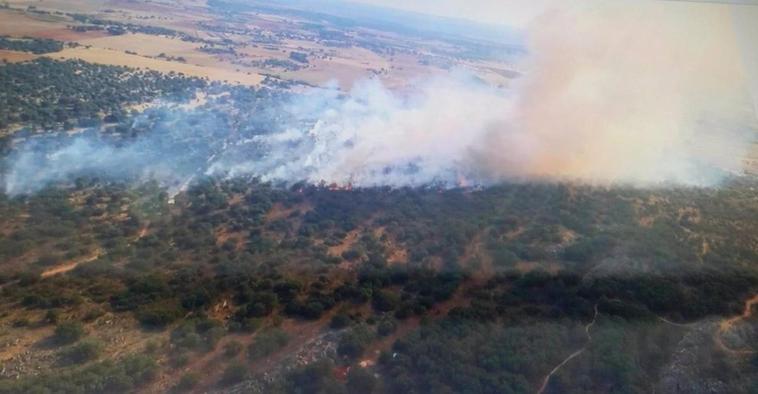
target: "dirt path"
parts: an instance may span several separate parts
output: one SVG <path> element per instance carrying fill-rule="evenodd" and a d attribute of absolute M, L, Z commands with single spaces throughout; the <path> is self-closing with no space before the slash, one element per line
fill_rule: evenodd
<path fill-rule="evenodd" d="M 677 327 L 687 328 L 691 328 L 694 323 L 677 323 L 660 316 L 657 316 L 658 320 L 659 320 L 667 324 Z"/>
<path fill-rule="evenodd" d="M 150 221 L 147 221 L 140 229 L 138 233 L 136 241 L 137 240 L 138 241 L 143 238 L 147 235 L 150 227 Z"/>
<path fill-rule="evenodd" d="M 81 264 L 90 262 L 95 260 L 101 256 L 102 250 L 98 249 L 91 255 L 78 260 L 71 261 L 59 266 L 53 267 L 49 269 L 42 272 L 41 277 L 46 278 L 68 272 L 74 269 Z"/>
<path fill-rule="evenodd" d="M 210 390 L 218 381 L 225 367 L 235 360 L 246 360 L 246 354 L 245 350 L 255 336 L 248 334 L 232 334 L 221 339 L 216 345 L 214 349 L 206 353 L 195 354 L 190 359 L 187 365 L 175 370 L 167 370 L 160 374 L 158 378 L 150 385 L 148 389 L 144 389 L 145 392 L 160 393 L 164 393 L 168 392 L 187 374 L 194 373 L 201 377 L 196 388 L 206 387 Z M 226 357 L 224 354 L 226 345 L 234 341 L 239 342 L 242 346 L 243 350 L 237 355 L 233 357 Z"/>
<path fill-rule="evenodd" d="M 752 354 L 756 351 L 744 349 L 733 349 L 726 344 L 723 339 L 723 334 L 730 330 L 739 322 L 750 318 L 753 314 L 753 307 L 758 304 L 758 293 L 746 301 L 743 312 L 742 314 L 723 320 L 719 325 L 718 329 L 715 333 L 714 338 L 717 346 L 726 352 L 734 354 Z"/>
<path fill-rule="evenodd" d="M 95 260 L 100 257 L 103 253 L 101 249 L 97 249 L 92 255 L 83 258 L 79 260 L 73 260 L 57 266 L 49 268 L 41 273 L 40 277 L 44 279 L 71 271 L 81 264 L 91 262 Z M 20 280 L 14 280 L 1 285 L 0 286 L 0 290 L 8 286 L 16 285 L 16 284 L 20 283 Z"/>
<path fill-rule="evenodd" d="M 294 212 L 298 212 L 301 215 L 313 210 L 314 206 L 309 202 L 302 202 L 292 206 L 288 208 L 281 203 L 275 203 L 271 208 L 265 215 L 265 221 L 270 222 L 282 219 L 286 219 L 290 217 Z"/>
<path fill-rule="evenodd" d="M 547 387 L 550 380 L 552 376 L 560 370 L 563 366 L 576 357 L 582 354 L 587 348 L 591 342 L 592 339 L 590 331 L 591 327 L 595 324 L 596 319 L 598 315 L 598 307 L 597 303 L 594 307 L 594 315 L 592 320 L 589 324 L 585 326 L 585 330 L 587 338 L 586 344 L 580 349 L 576 351 L 570 355 L 560 363 L 552 369 L 549 373 L 543 380 L 542 384 L 538 390 L 537 394 L 542 394 Z"/>
<path fill-rule="evenodd" d="M 337 307 L 333 309 L 321 316 L 318 320 L 310 321 L 303 321 L 295 319 L 285 319 L 279 327 L 288 334 L 289 340 L 285 346 L 268 356 L 254 361 L 249 361 L 250 371 L 253 375 L 259 375 L 267 372 L 270 373 L 278 368 L 287 357 L 297 353 L 301 349 L 310 341 L 317 337 L 328 329 L 331 320 L 337 312 Z"/>
<path fill-rule="evenodd" d="M 328 248 L 328 255 L 335 257 L 341 257 L 343 253 L 353 247 L 364 230 L 361 228 L 357 228 L 348 232 L 340 244 L 333 246 Z"/>

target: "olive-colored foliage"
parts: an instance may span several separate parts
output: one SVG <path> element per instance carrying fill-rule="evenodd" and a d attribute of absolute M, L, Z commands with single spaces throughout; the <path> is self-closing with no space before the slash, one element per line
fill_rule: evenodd
<path fill-rule="evenodd" d="M 103 349 L 103 344 L 97 340 L 85 339 L 74 345 L 69 348 L 63 350 L 60 355 L 61 362 L 65 364 L 80 364 L 94 360 L 99 357 Z"/>
<path fill-rule="evenodd" d="M 200 376 L 193 373 L 189 373 L 182 376 L 178 383 L 170 390 L 174 393 L 180 393 L 191 392 L 192 389 L 196 387 L 200 380 Z"/>
<path fill-rule="evenodd" d="M 14 38 L 6 36 L 0 36 L 0 49 L 13 50 L 13 51 L 30 52 L 36 54 L 42 54 L 54 52 L 57 52 L 63 49 L 63 44 L 65 43 L 55 40 L 49 39 L 25 37 L 23 38 Z"/>
<path fill-rule="evenodd" d="M 168 208 L 165 196 L 158 186 L 108 183 L 83 178 L 69 189 L 47 189 L 36 195 L 11 198 L 0 196 L 0 215 L 18 222 L 0 242 L 0 255 L 18 257 L 37 248 L 53 248 L 62 241 L 83 257 L 100 248 L 108 253 L 62 276 L 41 279 L 37 258 L 28 260 L 29 266 L 4 274 L 3 301 L 22 303 L 27 308 L 58 309 L 63 317 L 79 306 L 96 307 L 107 313 L 131 313 L 147 328 L 171 329 L 171 364 L 179 366 L 213 347 L 226 331 L 258 333 L 246 353 L 255 361 L 285 349 L 289 338 L 281 329 L 265 329 L 285 318 L 321 320 L 342 332 L 337 348 L 340 362 L 354 363 L 377 337 L 391 336 L 399 326 L 413 326 L 421 319 L 421 330 L 400 339 L 379 368 L 384 378 L 372 389 L 379 392 L 434 391 L 511 392 L 534 391 L 536 382 L 567 354 L 559 350 L 578 348 L 584 341 L 581 326 L 591 320 L 595 304 L 604 319 L 623 319 L 628 325 L 657 323 L 659 317 L 686 322 L 710 316 L 740 314 L 744 301 L 758 285 L 754 262 L 758 223 L 749 184 L 733 183 L 720 190 L 612 190 L 552 185 L 506 185 L 478 191 L 387 189 L 336 191 L 301 184 L 285 190 L 254 181 L 199 179 Z M 605 379 L 635 390 L 652 388 L 626 383 L 640 379 L 649 380 L 665 366 L 666 352 L 638 351 L 631 358 L 601 360 L 619 371 L 575 371 L 590 380 Z M 351 230 L 359 233 L 352 248 L 361 254 L 350 261 L 328 253 L 328 245 L 340 245 Z M 125 219 L 106 221 L 90 215 L 92 207 L 118 213 L 126 205 Z M 231 318 L 226 328 L 203 317 L 227 310 Z M 321 379 L 316 368 L 299 377 L 331 387 L 332 378 Z M 290 210 L 280 224 L 272 226 L 267 217 L 274 207 L 279 212 Z M 644 336 L 625 332 L 618 337 L 644 346 Z M 679 216 L 685 207 L 701 211 L 699 221 Z M 640 225 L 639 216 L 655 215 L 653 226 Z M 408 261 L 387 262 L 399 248 Z M 138 236 L 146 221 L 144 214 L 150 217 L 148 236 Z M 47 250 L 38 256 L 58 256 L 70 251 Z M 377 323 L 362 332 L 364 318 Z M 576 388 L 558 378 L 556 387 Z M 357 376 L 354 385 L 371 385 Z M 707 253 L 703 254 L 703 239 L 709 240 Z M 536 346 L 550 351 L 529 353 Z M 232 244 L 218 235 L 234 237 Z M 557 272 L 538 269 L 557 266 Z M 491 274 L 482 279 L 480 268 Z M 37 323 L 18 320 L 27 326 Z"/>
<path fill-rule="evenodd" d="M 120 392 L 130 392 L 136 390 L 153 379 L 157 373 L 157 364 L 153 359 L 146 356 L 138 355 L 125 358 L 119 361 L 106 360 L 83 368 L 65 372 L 56 372 L 14 381 L 4 380 L 0 382 L 0 393 L 67 392 L 94 394 L 109 392 L 113 393 Z"/>
<path fill-rule="evenodd" d="M 244 364 L 235 362 L 226 367 L 219 382 L 220 385 L 225 386 L 229 386 L 240 382 L 247 378 L 248 374 L 247 368 Z"/>
<path fill-rule="evenodd" d="M 248 348 L 248 357 L 252 360 L 254 360 L 268 356 L 281 349 L 289 343 L 289 337 L 286 332 L 278 328 L 274 328 L 257 334 L 257 335 L 254 341 Z"/>
<path fill-rule="evenodd" d="M 191 96 L 197 88 L 205 86 L 205 80 L 177 75 L 168 75 L 157 72 L 132 69 L 124 67 L 99 65 L 76 60 L 59 61 L 46 58 L 40 58 L 30 62 L 6 64 L 0 67 L 0 112 L 0 129 L 16 123 L 43 128 L 66 128 L 94 126 L 102 122 L 115 123 L 127 116 L 122 108 L 126 105 L 145 102 L 160 97 L 179 99 Z M 0 37 L 0 48 L 4 41 Z"/>
<path fill-rule="evenodd" d="M 56 327 L 52 339 L 55 344 L 60 345 L 65 345 L 73 343 L 82 338 L 85 334 L 85 330 L 81 323 L 74 321 L 69 321 L 58 324 Z"/>

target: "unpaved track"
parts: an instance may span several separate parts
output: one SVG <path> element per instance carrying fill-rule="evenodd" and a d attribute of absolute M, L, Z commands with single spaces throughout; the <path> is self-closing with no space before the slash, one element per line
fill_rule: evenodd
<path fill-rule="evenodd" d="M 720 324 L 714 336 L 715 341 L 719 348 L 731 354 L 752 354 L 757 353 L 753 350 L 741 349 L 734 349 L 728 346 L 723 340 L 723 334 L 729 331 L 739 322 L 750 318 L 753 314 L 753 307 L 758 304 L 758 293 L 746 301 L 743 312 L 742 314 L 723 320 Z"/>
<path fill-rule="evenodd" d="M 99 258 L 103 254 L 102 250 L 98 249 L 91 255 L 78 260 L 71 261 L 48 269 L 44 271 L 39 276 L 44 279 L 71 271 L 81 264 L 91 262 Z M 21 282 L 19 280 L 14 280 L 0 285 L 0 292 L 4 287 L 15 285 Z"/>
<path fill-rule="evenodd" d="M 694 323 L 677 323 L 660 316 L 657 316 L 658 320 L 659 320 L 665 323 L 676 327 L 687 328 L 691 328 Z"/>
<path fill-rule="evenodd" d="M 753 315 L 753 307 L 758 304 L 758 294 L 745 301 L 744 309 L 742 314 L 725 319 L 720 322 L 715 332 L 713 333 L 714 341 L 718 348 L 728 353 L 736 355 L 752 354 L 757 353 L 753 350 L 743 349 L 735 349 L 728 346 L 723 339 L 723 335 L 734 327 L 738 323 L 749 318 Z M 691 328 L 699 322 L 685 323 L 679 323 L 673 322 L 663 317 L 659 316 L 656 318 L 665 323 L 674 326 L 684 328 Z"/>
<path fill-rule="evenodd" d="M 101 250 L 97 250 L 91 255 L 78 260 L 72 261 L 62 265 L 56 266 L 42 272 L 41 277 L 46 278 L 68 272 L 74 269 L 81 264 L 91 262 L 97 259 L 101 256 L 102 252 Z"/>
<path fill-rule="evenodd" d="M 585 326 L 585 330 L 587 338 L 587 342 L 582 348 L 576 351 L 570 355 L 560 363 L 552 369 L 548 375 L 544 378 L 542 384 L 537 393 L 538 394 L 542 394 L 546 388 L 552 376 L 560 370 L 563 366 L 576 357 L 582 354 L 587 348 L 591 342 L 592 339 L 590 331 L 591 327 L 594 325 L 598 315 L 598 307 L 597 303 L 594 307 L 594 315 L 592 320 L 589 324 Z"/>

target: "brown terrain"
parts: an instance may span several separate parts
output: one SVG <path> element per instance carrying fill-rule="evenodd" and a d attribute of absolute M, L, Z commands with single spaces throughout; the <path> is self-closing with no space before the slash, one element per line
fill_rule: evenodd
<path fill-rule="evenodd" d="M 313 38 L 309 32 L 300 27 L 299 21 L 262 13 L 250 13 L 230 21 L 209 12 L 202 1 L 131 1 L 117 0 L 83 1 L 36 0 L 32 1 L 8 1 L 9 9 L 0 9 L 0 35 L 23 36 L 54 39 L 81 45 L 49 56 L 56 58 L 76 58 L 95 63 L 146 68 L 164 72 L 175 72 L 214 80 L 253 86 L 261 83 L 264 75 L 274 75 L 282 79 L 318 85 L 334 81 L 347 90 L 358 80 L 374 77 L 382 79 L 386 85 L 399 88 L 418 76 L 445 73 L 447 69 L 421 61 L 431 55 L 424 47 L 450 47 L 446 43 L 401 37 L 394 34 L 366 29 L 360 31 L 398 48 L 420 47 L 420 50 L 404 50 L 382 55 L 358 46 L 333 47 Z M 78 31 L 71 28 L 84 24 L 67 17 L 67 13 L 77 13 L 115 22 L 158 27 L 172 30 L 204 42 L 189 42 L 180 38 L 139 32 L 114 35 L 102 30 Z M 439 63 L 451 63 L 470 70 L 489 82 L 504 85 L 516 74 L 511 64 L 450 58 L 441 58 Z M 299 65 L 299 69 L 288 69 L 263 63 L 267 61 L 290 62 L 289 52 L 308 53 L 309 63 Z M 244 32 L 254 32 L 260 36 L 276 38 L 274 43 L 257 42 Z M 11 61 L 29 60 L 20 55 L 0 53 L 0 59 Z M 220 51 L 212 52 L 202 50 L 207 43 Z M 224 51 L 229 45 L 234 45 L 234 53 Z"/>

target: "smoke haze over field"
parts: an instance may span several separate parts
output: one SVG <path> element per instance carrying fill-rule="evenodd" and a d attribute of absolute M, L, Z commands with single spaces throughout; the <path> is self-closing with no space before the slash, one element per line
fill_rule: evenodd
<path fill-rule="evenodd" d="M 228 128 L 226 121 L 212 113 L 189 112 L 175 107 L 169 107 L 148 111 L 132 120 L 129 131 L 137 133 L 140 137 L 119 141 L 102 135 L 95 129 L 73 136 L 32 138 L 25 142 L 7 158 L 8 168 L 3 180 L 5 191 L 11 195 L 38 190 L 53 182 L 68 181 L 77 176 L 96 176 L 108 179 L 154 179 L 174 190 L 183 182 L 197 173 L 206 161 L 220 150 L 224 143 Z"/>
<path fill-rule="evenodd" d="M 196 173 L 258 176 L 266 180 L 294 182 L 302 180 L 360 186 L 380 186 L 486 184 L 506 180 L 563 180 L 603 183 L 714 185 L 728 172 L 740 172 L 744 154 L 755 134 L 755 116 L 747 88 L 748 78 L 738 42 L 746 39 L 735 33 L 731 10 L 728 6 L 616 1 L 551 8 L 527 27 L 528 53 L 523 62 L 524 75 L 505 90 L 491 87 L 464 72 L 415 82 L 409 92 L 392 92 L 375 80 L 359 83 L 345 98 L 333 89 L 316 89 L 295 98 L 282 109 L 282 118 L 291 120 L 275 130 L 232 141 L 209 143 L 193 139 L 204 148 L 182 144 L 174 147 L 164 136 L 168 131 L 186 136 L 192 132 L 186 122 L 173 121 L 151 130 L 130 145 L 102 150 L 88 137 L 82 137 L 52 155 L 40 155 L 36 144 L 23 145 L 11 159 L 5 185 L 10 193 L 38 188 L 46 182 L 60 181 L 85 169 L 133 169 L 132 174 L 167 174 L 185 178 Z M 229 130 L 221 119 L 204 120 L 217 131 L 207 138 L 223 139 L 218 130 Z M 204 153 L 186 156 L 185 151 Z M 187 116 L 177 112 L 169 118 Z M 157 145 L 166 151 L 154 152 Z"/>

